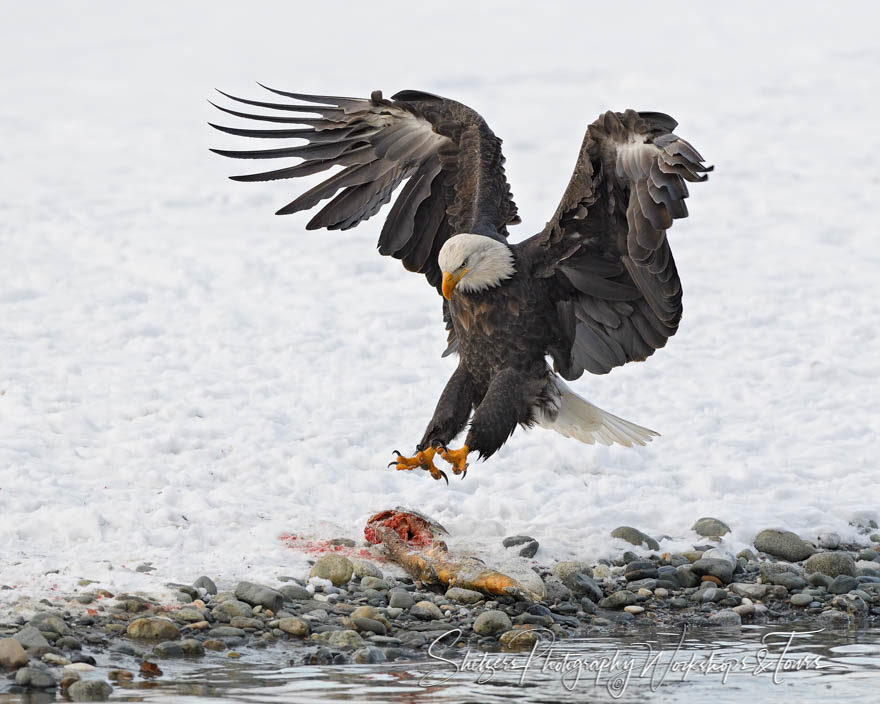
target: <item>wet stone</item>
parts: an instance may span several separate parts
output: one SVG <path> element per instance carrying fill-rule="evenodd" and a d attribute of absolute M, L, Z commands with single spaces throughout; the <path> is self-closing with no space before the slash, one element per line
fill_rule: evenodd
<path fill-rule="evenodd" d="M 845 594 L 853 590 L 858 588 L 859 584 L 858 580 L 854 577 L 842 574 L 834 578 L 828 588 L 829 591 L 833 594 Z"/>
<path fill-rule="evenodd" d="M 181 657 L 184 653 L 183 647 L 178 642 L 172 641 L 168 641 L 157 644 L 153 649 L 153 655 L 163 658 L 176 657 Z"/>
<path fill-rule="evenodd" d="M 245 581 L 241 581 L 237 586 L 235 590 L 235 594 L 236 598 L 252 606 L 258 606 L 275 611 L 279 610 L 282 606 L 283 598 L 281 592 L 267 586 L 257 584 Z"/>
<path fill-rule="evenodd" d="M 713 614 L 708 617 L 708 623 L 713 626 L 730 627 L 740 626 L 742 622 L 740 615 L 731 609 L 726 609 Z"/>
<path fill-rule="evenodd" d="M 54 614 L 43 612 L 36 615 L 31 619 L 28 625 L 33 627 L 44 633 L 48 632 L 57 634 L 61 636 L 65 636 L 70 634 L 70 629 L 62 618 Z"/>
<path fill-rule="evenodd" d="M 384 590 L 388 588 L 388 586 L 384 579 L 372 576 L 364 576 L 360 582 L 361 587 L 365 589 Z"/>
<path fill-rule="evenodd" d="M 243 638 L 248 634 L 242 629 L 236 628 L 229 626 L 220 626 L 210 630 L 208 633 L 212 638 Z"/>
<path fill-rule="evenodd" d="M 299 601 L 307 601 L 312 599 L 312 594 L 306 588 L 296 584 L 288 584 L 281 587 L 279 591 L 286 600 Z"/>
<path fill-rule="evenodd" d="M 50 645 L 46 638 L 38 629 L 32 626 L 28 626 L 12 636 L 26 649 L 48 648 Z"/>
<path fill-rule="evenodd" d="M 621 608 L 635 603 L 637 599 L 636 595 L 632 592 L 627 590 L 618 590 L 609 596 L 602 599 L 598 604 L 600 608 L 609 609 Z"/>
<path fill-rule="evenodd" d="M 551 604 L 570 600 L 572 596 L 571 591 L 568 587 L 559 580 L 554 578 L 549 578 L 544 581 L 545 593 L 545 601 Z"/>
<path fill-rule="evenodd" d="M 386 658 L 384 653 L 379 647 L 368 646 L 357 649 L 352 656 L 353 662 L 360 664 L 373 664 L 385 662 Z"/>
<path fill-rule="evenodd" d="M 630 582 L 650 578 L 656 578 L 658 575 L 658 570 L 655 564 L 648 560 L 639 560 L 629 563 L 626 568 L 625 575 L 626 581 Z"/>
<path fill-rule="evenodd" d="M 458 603 L 469 604 L 474 604 L 487 598 L 481 593 L 473 590 L 455 587 L 453 587 L 448 589 L 445 595 L 447 599 Z"/>
<path fill-rule="evenodd" d="M 505 548 L 518 548 L 517 552 L 521 557 L 531 558 L 535 555 L 539 547 L 538 541 L 528 536 L 510 536 L 503 539 L 502 544 Z"/>
<path fill-rule="evenodd" d="M 357 632 L 353 630 L 347 629 L 314 634 L 312 636 L 313 639 L 325 642 L 332 647 L 357 649 L 365 645 L 363 640 Z"/>
<path fill-rule="evenodd" d="M 146 640 L 173 640 L 180 637 L 180 630 L 172 621 L 163 618 L 153 617 L 151 618 L 140 618 L 133 621 L 129 624 L 126 630 L 127 635 L 132 638 Z"/>
<path fill-rule="evenodd" d="M 371 618 L 358 617 L 352 619 L 352 622 L 359 631 L 367 631 L 382 636 L 386 635 L 387 630 L 384 624 Z"/>
<path fill-rule="evenodd" d="M 114 690 L 107 681 L 99 680 L 81 680 L 73 683 L 67 688 L 67 695 L 72 702 L 86 702 L 107 701 Z"/>
<path fill-rule="evenodd" d="M 502 611 L 498 610 L 487 610 L 478 615 L 474 622 L 473 629 L 476 634 L 483 636 L 494 636 L 500 633 L 512 629 L 512 623 L 508 615 Z"/>
<path fill-rule="evenodd" d="M 817 543 L 820 547 L 827 550 L 835 550 L 840 546 L 841 538 L 837 533 L 829 532 L 824 532 L 818 535 Z"/>
<path fill-rule="evenodd" d="M 310 577 L 317 577 L 330 580 L 334 586 L 339 586 L 348 582 L 352 578 L 354 567 L 350 560 L 340 555 L 332 554 L 320 557 L 310 571 Z"/>
<path fill-rule="evenodd" d="M 732 580 L 733 574 L 733 565 L 725 560 L 705 556 L 693 563 L 691 567 L 694 574 L 701 577 L 707 575 L 717 578 L 724 584 L 728 583 Z"/>
<path fill-rule="evenodd" d="M 722 536 L 730 532 L 729 526 L 719 519 L 708 517 L 698 519 L 691 528 L 698 534 L 704 537 Z"/>
<path fill-rule="evenodd" d="M 818 572 L 833 578 L 839 575 L 844 575 L 855 576 L 855 562 L 848 553 L 836 551 L 838 552 L 823 552 L 812 555 L 806 562 L 804 568 L 807 573 Z"/>
<path fill-rule="evenodd" d="M 814 552 L 813 548 L 793 532 L 770 529 L 759 532 L 754 541 L 755 548 L 760 551 L 793 562 L 804 560 Z"/>
<path fill-rule="evenodd" d="M 216 595 L 218 592 L 217 587 L 213 580 L 206 576 L 201 576 L 194 581 L 193 586 L 198 589 L 204 589 L 207 594 L 212 595 Z"/>
<path fill-rule="evenodd" d="M 799 590 L 806 586 L 806 580 L 802 577 L 793 573 L 779 573 L 770 578 L 771 583 L 775 585 L 782 586 L 791 591 Z"/>
<path fill-rule="evenodd" d="M 368 576 L 382 579 L 383 575 L 380 569 L 372 563 L 366 560 L 356 559 L 351 560 L 353 567 L 353 576 L 359 579 Z"/>
<path fill-rule="evenodd" d="M 644 545 L 651 550 L 659 550 L 659 544 L 651 537 L 635 528 L 628 526 L 621 526 L 614 529 L 610 534 L 612 538 L 617 538 L 622 539 L 633 545 L 640 546 Z"/>
<path fill-rule="evenodd" d="M 691 588 L 697 586 L 700 582 L 700 578 L 693 570 L 692 565 L 688 564 L 689 565 L 681 565 L 676 568 L 677 579 L 683 588 Z"/>
<path fill-rule="evenodd" d="M 790 603 L 794 606 L 800 607 L 804 607 L 810 604 L 814 600 L 813 596 L 807 593 L 802 592 L 792 595 L 790 599 Z"/>
<path fill-rule="evenodd" d="M 53 675 L 47 670 L 41 668 L 31 667 L 23 667 L 17 670 L 14 680 L 16 684 L 20 686 L 41 689 L 55 688 L 57 683 Z"/>
<path fill-rule="evenodd" d="M 436 620 L 441 619 L 443 615 L 438 606 L 432 602 L 424 600 L 413 605 L 409 611 L 412 616 L 424 620 L 428 620 L 432 619 Z"/>

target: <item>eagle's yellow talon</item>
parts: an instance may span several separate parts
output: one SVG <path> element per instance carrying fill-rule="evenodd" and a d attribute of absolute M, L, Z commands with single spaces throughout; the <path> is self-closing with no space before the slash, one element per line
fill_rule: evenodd
<path fill-rule="evenodd" d="M 411 470 L 416 468 L 420 468 L 428 471 L 435 480 L 444 479 L 448 482 L 448 479 L 443 471 L 439 469 L 434 465 L 433 460 L 436 453 L 436 448 L 427 448 L 426 450 L 417 452 L 413 457 L 406 457 L 395 451 L 397 459 L 388 465 L 394 465 L 396 470 Z"/>
<path fill-rule="evenodd" d="M 466 474 L 468 465 L 466 460 L 470 450 L 466 444 L 458 450 L 448 450 L 442 447 L 439 451 L 440 456 L 452 465 L 452 470 L 456 475 L 461 474 Z"/>

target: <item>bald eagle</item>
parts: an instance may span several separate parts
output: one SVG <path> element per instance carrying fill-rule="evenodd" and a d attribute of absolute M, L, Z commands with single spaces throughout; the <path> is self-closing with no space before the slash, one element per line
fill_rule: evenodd
<path fill-rule="evenodd" d="M 500 141 L 477 112 L 451 99 L 407 89 L 386 100 L 378 90 L 368 99 L 290 93 L 261 86 L 286 100 L 269 102 L 223 95 L 235 102 L 268 110 L 257 114 L 214 105 L 224 112 L 247 120 L 284 125 L 280 128 L 212 126 L 225 133 L 252 138 L 306 141 L 302 144 L 249 151 L 211 150 L 236 159 L 300 158 L 301 162 L 271 171 L 231 177 L 235 181 L 265 181 L 310 175 L 335 167 L 342 168 L 277 211 L 277 215 L 309 210 L 325 199 L 332 199 L 308 222 L 307 229 L 350 229 L 378 212 L 404 181 L 379 236 L 378 252 L 399 259 L 408 270 L 420 273 L 443 295 L 443 315 L 449 336 L 445 356 L 456 352 L 460 360 L 412 457 L 398 455 L 390 465 L 400 470 L 425 469 L 435 479 L 448 477 L 434 462 L 439 455 L 463 478 L 471 452 L 487 459 L 505 443 L 517 426 L 541 425 L 586 443 L 644 445 L 657 433 L 598 409 L 564 384 L 588 371 L 600 375 L 630 361 L 645 359 L 675 334 L 682 314 L 682 286 L 665 232 L 675 219 L 686 217 L 687 181 L 706 181 L 704 159 L 688 142 L 672 133 L 678 122 L 659 112 L 606 112 L 588 127 L 573 174 L 555 213 L 541 232 L 514 245 L 508 242 L 508 226 L 521 222 L 505 175 Z M 453 451 L 447 446 L 470 423 L 463 447 Z"/>

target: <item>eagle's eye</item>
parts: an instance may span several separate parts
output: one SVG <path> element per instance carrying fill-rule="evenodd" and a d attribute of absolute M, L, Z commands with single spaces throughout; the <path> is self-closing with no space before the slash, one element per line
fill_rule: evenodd
<path fill-rule="evenodd" d="M 462 263 L 459 268 L 459 269 L 463 269 L 467 267 L 468 263 L 468 259 L 466 258 Z"/>

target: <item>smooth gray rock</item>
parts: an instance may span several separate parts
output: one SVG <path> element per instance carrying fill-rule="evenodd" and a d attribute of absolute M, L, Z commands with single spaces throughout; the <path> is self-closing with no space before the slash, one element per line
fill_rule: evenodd
<path fill-rule="evenodd" d="M 692 529 L 700 535 L 704 537 L 711 537 L 722 536 L 730 532 L 729 526 L 719 519 L 708 517 L 704 517 L 699 519 L 693 524 Z"/>
<path fill-rule="evenodd" d="M 365 642 L 355 630 L 348 629 L 346 630 L 338 630 L 315 634 L 311 635 L 314 640 L 323 641 L 332 647 L 343 648 L 357 649 L 365 646 Z"/>
<path fill-rule="evenodd" d="M 805 559 L 815 552 L 812 547 L 793 532 L 773 529 L 762 530 L 755 538 L 754 545 L 757 550 L 790 561 L 797 562 Z"/>
<path fill-rule="evenodd" d="M 173 641 L 168 641 L 157 644 L 153 649 L 153 655 L 164 658 L 175 657 L 182 657 L 184 654 L 184 650 L 180 643 Z"/>
<path fill-rule="evenodd" d="M 572 587 L 570 581 L 578 574 L 583 574 L 592 577 L 593 573 L 589 564 L 582 561 L 559 561 L 552 567 L 551 572 L 554 576 L 571 589 Z"/>
<path fill-rule="evenodd" d="M 637 599 L 636 595 L 632 592 L 628 590 L 619 590 L 604 598 L 598 604 L 600 608 L 608 609 L 621 608 L 636 603 Z"/>
<path fill-rule="evenodd" d="M 219 602 L 218 606 L 212 609 L 211 613 L 217 620 L 227 622 L 233 617 L 240 616 L 249 618 L 253 616 L 253 608 L 248 604 L 235 598 L 229 598 Z"/>
<path fill-rule="evenodd" d="M 741 626 L 742 622 L 740 614 L 730 609 L 724 609 L 709 616 L 708 621 L 710 625 L 724 627 L 736 627 Z"/>
<path fill-rule="evenodd" d="M 345 584 L 351 579 L 354 569 L 352 562 L 343 556 L 335 554 L 330 554 L 320 557 L 310 571 L 310 575 L 329 580 L 337 587 Z"/>
<path fill-rule="evenodd" d="M 32 626 L 28 626 L 12 636 L 26 649 L 33 649 L 45 647 L 50 647 L 50 644 L 38 629 Z"/>
<path fill-rule="evenodd" d="M 569 601 L 572 597 L 571 590 L 559 580 L 555 578 L 549 578 L 544 581 L 545 596 L 544 600 L 549 604 L 554 604 L 565 601 Z"/>
<path fill-rule="evenodd" d="M 208 633 L 213 638 L 245 637 L 248 634 L 242 629 L 229 626 L 218 626 L 218 627 L 210 629 Z"/>
<path fill-rule="evenodd" d="M 287 584 L 280 587 L 279 591 L 286 600 L 297 601 L 307 601 L 312 599 L 312 593 L 306 588 L 296 584 Z"/>
<path fill-rule="evenodd" d="M 611 537 L 622 539 L 633 545 L 640 546 L 644 545 L 651 550 L 659 550 L 659 545 L 657 541 L 641 531 L 631 526 L 621 526 L 611 531 Z"/>
<path fill-rule="evenodd" d="M 361 578 L 360 582 L 360 586 L 365 589 L 385 590 L 389 587 L 383 578 L 376 577 L 367 575 Z"/>
<path fill-rule="evenodd" d="M 403 589 L 393 589 L 389 591 L 389 606 L 394 608 L 407 609 L 411 608 L 416 603 L 411 593 Z"/>
<path fill-rule="evenodd" d="M 820 547 L 827 550 L 833 550 L 839 548 L 841 541 L 841 536 L 832 532 L 824 532 L 818 535 L 817 543 Z"/>
<path fill-rule="evenodd" d="M 305 637 L 309 635 L 310 631 L 310 627 L 309 623 L 302 619 L 295 617 L 287 617 L 279 620 L 278 627 L 279 629 L 288 634 L 300 637 Z"/>
<path fill-rule="evenodd" d="M 767 591 L 767 586 L 764 584 L 742 583 L 733 583 L 729 585 L 729 590 L 738 595 L 750 598 L 750 599 L 757 600 L 763 599 Z"/>
<path fill-rule="evenodd" d="M 604 592 L 597 582 L 592 577 L 582 574 L 577 574 L 573 580 L 574 592 L 580 597 L 586 597 L 595 602 L 600 600 L 604 597 Z"/>
<path fill-rule="evenodd" d="M 42 632 L 56 633 L 61 636 L 65 636 L 70 634 L 70 629 L 62 618 L 54 614 L 46 612 L 42 612 L 35 615 L 30 621 L 28 625 L 36 628 Z"/>
<path fill-rule="evenodd" d="M 68 688 L 67 693 L 71 701 L 81 702 L 107 701 L 114 690 L 106 681 L 100 680 L 80 680 L 75 682 Z"/>
<path fill-rule="evenodd" d="M 409 609 L 409 613 L 415 617 L 424 620 L 437 620 L 442 619 L 443 615 L 438 606 L 432 602 L 424 600 L 416 603 Z"/>
<path fill-rule="evenodd" d="M 358 617 L 360 618 L 353 618 L 352 621 L 357 630 L 370 632 L 381 636 L 385 636 L 387 632 L 385 625 L 379 621 L 368 618 Z"/>
<path fill-rule="evenodd" d="M 823 552 L 812 555 L 805 563 L 805 569 L 807 573 L 819 572 L 833 578 L 839 575 L 845 575 L 854 576 L 856 571 L 854 559 L 847 553 L 837 551 L 833 552 Z"/>
<path fill-rule="evenodd" d="M 709 575 L 718 578 L 723 584 L 727 584 L 732 580 L 734 567 L 731 563 L 721 559 L 703 557 L 695 562 L 691 566 L 693 573 L 699 576 Z"/>
<path fill-rule="evenodd" d="M 853 590 L 858 588 L 859 584 L 858 580 L 852 576 L 844 574 L 841 574 L 834 578 L 828 588 L 829 592 L 833 594 L 845 594 Z"/>
<path fill-rule="evenodd" d="M 190 638 L 180 641 L 180 645 L 183 650 L 183 654 L 186 656 L 201 656 L 205 654 L 205 649 L 201 641 L 193 638 Z"/>
<path fill-rule="evenodd" d="M 691 588 L 697 586 L 700 582 L 700 577 L 695 573 L 690 564 L 677 566 L 676 569 L 676 574 L 680 583 L 683 588 Z"/>
<path fill-rule="evenodd" d="M 193 586 L 198 589 L 205 589 L 206 593 L 210 595 L 216 595 L 218 592 L 217 587 L 213 580 L 206 576 L 201 576 L 194 581 Z"/>
<path fill-rule="evenodd" d="M 453 587 L 448 589 L 445 595 L 447 599 L 458 603 L 467 604 L 473 604 L 486 599 L 487 597 L 478 591 L 455 587 Z"/>
<path fill-rule="evenodd" d="M 814 597 L 809 594 L 804 592 L 800 592 L 791 596 L 790 603 L 794 606 L 800 607 L 804 607 L 808 605 L 814 601 Z"/>
<path fill-rule="evenodd" d="M 386 661 L 386 657 L 383 651 L 379 648 L 372 646 L 367 646 L 356 650 L 353 655 L 353 661 L 358 664 L 371 664 L 382 663 Z"/>
<path fill-rule="evenodd" d="M 512 623 L 508 615 L 502 611 L 498 610 L 487 610 L 478 615 L 474 622 L 473 629 L 476 634 L 483 636 L 493 636 L 511 629 Z"/>
<path fill-rule="evenodd" d="M 56 681 L 53 675 L 47 670 L 35 667 L 23 667 L 17 670 L 14 681 L 17 685 L 31 688 L 42 689 L 55 688 Z"/>
<path fill-rule="evenodd" d="M 236 598 L 252 606 L 258 606 L 275 611 L 280 611 L 284 597 L 281 592 L 273 588 L 245 581 L 241 581 L 237 586 L 235 590 L 235 594 Z"/>
<path fill-rule="evenodd" d="M 538 541 L 528 536 L 510 536 L 503 539 L 502 543 L 505 548 L 518 548 L 517 552 L 521 557 L 531 558 L 535 555 L 539 547 Z"/>
<path fill-rule="evenodd" d="M 381 570 L 370 561 L 359 559 L 351 560 L 353 567 L 353 576 L 360 579 L 367 576 L 383 579 L 383 574 Z"/>
<path fill-rule="evenodd" d="M 795 591 L 804 588 L 806 585 L 806 580 L 797 574 L 784 572 L 772 576 L 770 580 L 772 584 L 782 586 L 791 591 Z"/>

